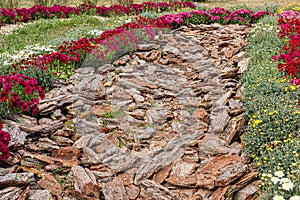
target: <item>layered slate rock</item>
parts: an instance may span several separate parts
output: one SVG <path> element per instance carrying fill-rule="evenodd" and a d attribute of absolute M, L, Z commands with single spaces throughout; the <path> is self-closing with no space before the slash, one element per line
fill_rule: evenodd
<path fill-rule="evenodd" d="M 244 131 L 244 108 L 242 104 L 241 86 L 238 76 L 246 69 L 248 61 L 245 57 L 245 48 L 249 27 L 236 25 L 223 26 L 215 24 L 184 27 L 179 30 L 157 35 L 151 42 L 139 45 L 137 51 L 123 56 L 111 64 L 101 65 L 90 63 L 83 68 L 78 69 L 75 75 L 65 83 L 47 93 L 46 99 L 40 102 L 40 115 L 35 118 L 23 115 L 5 121 L 6 129 L 14 135 L 10 146 L 12 154 L 9 160 L 1 162 L 0 198 L 10 195 L 18 197 L 27 196 L 31 199 L 36 199 L 41 196 L 46 199 L 56 198 L 61 199 L 190 199 L 253 199 L 257 193 L 256 186 L 260 183 L 256 180 L 257 172 L 251 167 L 240 138 Z M 12 180 L 11 176 L 17 176 L 21 179 Z M 20 177 L 27 177 L 28 181 L 24 180 Z"/>

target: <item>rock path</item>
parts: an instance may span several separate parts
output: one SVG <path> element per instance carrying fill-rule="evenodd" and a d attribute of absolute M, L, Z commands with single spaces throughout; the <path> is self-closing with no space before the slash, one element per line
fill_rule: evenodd
<path fill-rule="evenodd" d="M 40 116 L 35 118 L 23 115 L 17 116 L 12 120 L 4 120 L 7 129 L 12 135 L 11 149 L 12 155 L 9 160 L 0 162 L 0 199 L 21 199 L 27 196 L 29 200 L 46 199 L 105 199 L 109 200 L 128 199 L 185 199 L 189 200 L 204 199 L 214 200 L 223 199 L 254 199 L 257 194 L 256 186 L 260 183 L 256 178 L 257 172 L 252 168 L 241 141 L 241 137 L 244 131 L 244 109 L 242 103 L 241 86 L 238 77 L 247 67 L 248 61 L 245 57 L 246 40 L 250 27 L 235 25 L 222 26 L 214 24 L 185 27 L 173 32 L 157 35 L 153 41 L 140 45 L 135 53 L 123 56 L 112 64 L 90 66 L 78 69 L 76 73 L 67 84 L 57 87 L 49 92 L 40 104 Z"/>

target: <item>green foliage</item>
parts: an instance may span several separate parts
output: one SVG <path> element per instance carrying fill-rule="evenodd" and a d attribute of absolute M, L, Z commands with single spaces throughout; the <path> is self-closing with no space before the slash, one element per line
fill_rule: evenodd
<path fill-rule="evenodd" d="M 208 16 L 204 15 L 193 15 L 192 18 L 189 18 L 188 21 L 189 22 L 196 25 L 201 24 L 209 24 L 210 22 L 210 20 Z"/>
<path fill-rule="evenodd" d="M 264 11 L 268 11 L 276 13 L 278 9 L 278 4 L 270 3 L 265 3 L 261 5 L 257 6 L 250 6 L 244 3 L 242 4 L 240 4 L 234 5 L 230 7 L 229 8 L 230 11 L 233 11 L 241 9 L 250 10 L 255 11 L 253 12 Z"/>
<path fill-rule="evenodd" d="M 74 65 L 72 63 L 68 63 L 66 64 L 62 62 L 58 61 L 54 61 L 49 68 L 52 73 L 50 74 L 55 74 L 55 77 L 59 79 L 67 79 L 71 77 L 71 76 L 75 74 L 75 72 Z"/>
<path fill-rule="evenodd" d="M 111 5 L 118 4 L 124 6 L 129 6 L 129 5 L 134 3 L 134 1 L 132 0 L 111 0 Z"/>
<path fill-rule="evenodd" d="M 20 69 L 15 69 L 10 66 L 1 66 L 0 69 L 0 75 L 11 75 L 16 73 L 17 74 L 23 74 L 27 76 L 36 78 L 39 84 L 45 91 L 49 91 L 53 86 L 54 81 L 55 77 L 49 70 L 44 70 L 36 67 L 30 66 L 25 70 L 18 68 Z"/>
<path fill-rule="evenodd" d="M 261 10 L 269 11 L 275 13 L 276 13 L 279 7 L 279 5 L 275 3 L 265 3 L 264 5 L 256 7 L 256 10 L 254 11 L 263 11 Z"/>
<path fill-rule="evenodd" d="M 232 5 L 229 9 L 230 11 L 234 11 L 242 9 L 248 10 L 252 10 L 254 9 L 246 4 L 238 4 L 233 6 Z"/>
<path fill-rule="evenodd" d="M 192 3 L 197 2 L 208 2 L 208 0 L 185 0 L 185 2 L 194 2 Z"/>
<path fill-rule="evenodd" d="M 14 9 L 18 7 L 20 3 L 20 0 L 1 0 L 0 3 L 0 8 L 9 8 Z"/>
<path fill-rule="evenodd" d="M 81 37 L 86 36 L 88 32 L 96 29 L 100 31 L 109 30 L 115 28 L 131 21 L 133 18 L 132 16 L 128 17 L 124 16 L 120 17 L 112 17 L 103 21 L 91 16 L 78 16 L 68 19 L 50 19 L 46 20 L 42 19 L 27 25 L 20 29 L 16 30 L 10 34 L 0 34 L 0 53 L 14 53 L 15 51 L 19 51 L 23 49 L 27 46 L 33 44 L 39 44 L 44 46 L 49 45 L 57 46 L 61 45 L 64 41 L 77 40 Z"/>
<path fill-rule="evenodd" d="M 66 5 L 68 1 L 69 0 L 34 0 L 34 4 L 37 4 L 45 6 L 52 6 L 56 4 L 59 5 Z"/>
<path fill-rule="evenodd" d="M 121 110 L 117 110 L 115 111 L 107 112 L 104 116 L 105 119 L 109 119 L 116 118 L 120 117 L 121 118 L 125 116 L 125 112 Z"/>
<path fill-rule="evenodd" d="M 93 6 L 98 5 L 99 1 L 100 0 L 82 0 L 83 4 L 91 5 L 95 5 Z"/>
<path fill-rule="evenodd" d="M 140 13 L 140 16 L 148 18 L 146 17 L 148 17 L 152 19 L 155 19 L 159 17 L 160 16 L 157 12 L 151 11 L 146 12 Z"/>
<path fill-rule="evenodd" d="M 300 132 L 300 112 L 298 107 L 298 99 L 300 95 L 300 88 L 290 84 L 288 79 L 284 79 L 284 74 L 278 72 L 276 63 L 272 61 L 272 56 L 276 55 L 283 48 L 283 41 L 279 39 L 277 31 L 277 22 L 278 18 L 275 16 L 266 16 L 260 21 L 252 31 L 248 41 L 249 41 L 247 52 L 251 60 L 248 70 L 242 77 L 242 82 L 245 88 L 244 94 L 245 98 L 244 104 L 247 108 L 246 114 L 248 123 L 247 132 L 243 138 L 247 147 L 247 152 L 255 163 L 261 175 L 263 182 L 260 186 L 262 190 L 263 199 L 272 199 L 276 194 L 283 196 L 287 199 L 297 194 L 297 189 L 300 185 L 299 172 L 299 158 L 300 150 L 299 146 Z M 285 174 L 285 178 L 289 179 L 294 185 L 290 190 L 285 190 L 282 183 L 271 182 L 271 178 L 277 171 L 283 171 Z"/>

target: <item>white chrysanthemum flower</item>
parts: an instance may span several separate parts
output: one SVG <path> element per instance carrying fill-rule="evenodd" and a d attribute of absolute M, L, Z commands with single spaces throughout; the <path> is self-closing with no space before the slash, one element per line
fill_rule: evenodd
<path fill-rule="evenodd" d="M 283 196 L 277 195 L 276 195 L 271 199 L 274 200 L 285 200 Z"/>
<path fill-rule="evenodd" d="M 290 182 L 286 182 L 282 184 L 282 189 L 287 191 L 291 191 L 293 189 L 294 185 L 291 181 Z"/>
<path fill-rule="evenodd" d="M 274 184 L 276 184 L 280 182 L 280 179 L 277 177 L 272 177 L 271 180 Z"/>
<path fill-rule="evenodd" d="M 294 196 L 290 197 L 290 199 L 288 200 L 300 200 L 300 196 Z"/>
<path fill-rule="evenodd" d="M 277 171 L 273 174 L 276 174 L 274 175 L 280 178 L 282 178 L 284 175 L 283 171 Z"/>

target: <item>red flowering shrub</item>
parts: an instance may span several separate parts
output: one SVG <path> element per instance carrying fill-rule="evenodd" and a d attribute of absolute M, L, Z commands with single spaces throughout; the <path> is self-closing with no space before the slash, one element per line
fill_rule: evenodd
<path fill-rule="evenodd" d="M 273 60 L 276 60 L 280 62 L 278 65 L 278 70 L 286 73 L 286 75 L 291 77 L 291 83 L 293 84 L 300 85 L 300 13 L 293 11 L 287 11 L 282 13 L 280 18 L 279 18 L 278 22 L 281 28 L 280 31 L 280 38 L 287 38 L 288 41 L 280 52 L 280 55 L 273 57 Z"/>
<path fill-rule="evenodd" d="M 41 86 L 38 85 L 38 81 L 34 78 L 19 74 L 11 76 L 0 76 L 0 117 L 4 117 L 12 112 L 26 112 L 34 114 L 37 114 L 39 110 L 38 109 L 39 97 L 44 100 L 45 96 L 45 93 Z"/>
<path fill-rule="evenodd" d="M 188 7 L 193 8 L 197 7 L 193 3 L 189 2 L 176 2 L 172 3 L 162 2 L 155 3 L 151 2 L 145 2 L 141 4 L 134 4 L 127 6 L 117 5 L 113 5 L 108 7 L 104 6 L 95 6 L 83 4 L 76 7 L 65 6 L 55 5 L 51 7 L 36 5 L 30 8 L 22 8 L 12 9 L 0 8 L 0 27 L 4 24 L 10 24 L 18 22 L 24 22 L 41 19 L 66 18 L 68 18 L 74 15 L 80 15 L 84 14 L 91 15 L 96 15 L 105 17 L 109 17 L 113 15 L 137 15 L 145 11 L 154 11 L 159 12 L 171 10 L 175 10 Z"/>
<path fill-rule="evenodd" d="M 8 146 L 10 141 L 10 137 L 9 133 L 6 133 L 8 132 L 2 130 L 3 126 L 2 127 L 2 122 L 0 122 L 0 160 L 4 160 L 8 159 L 10 155 L 10 150 L 9 152 Z"/>

